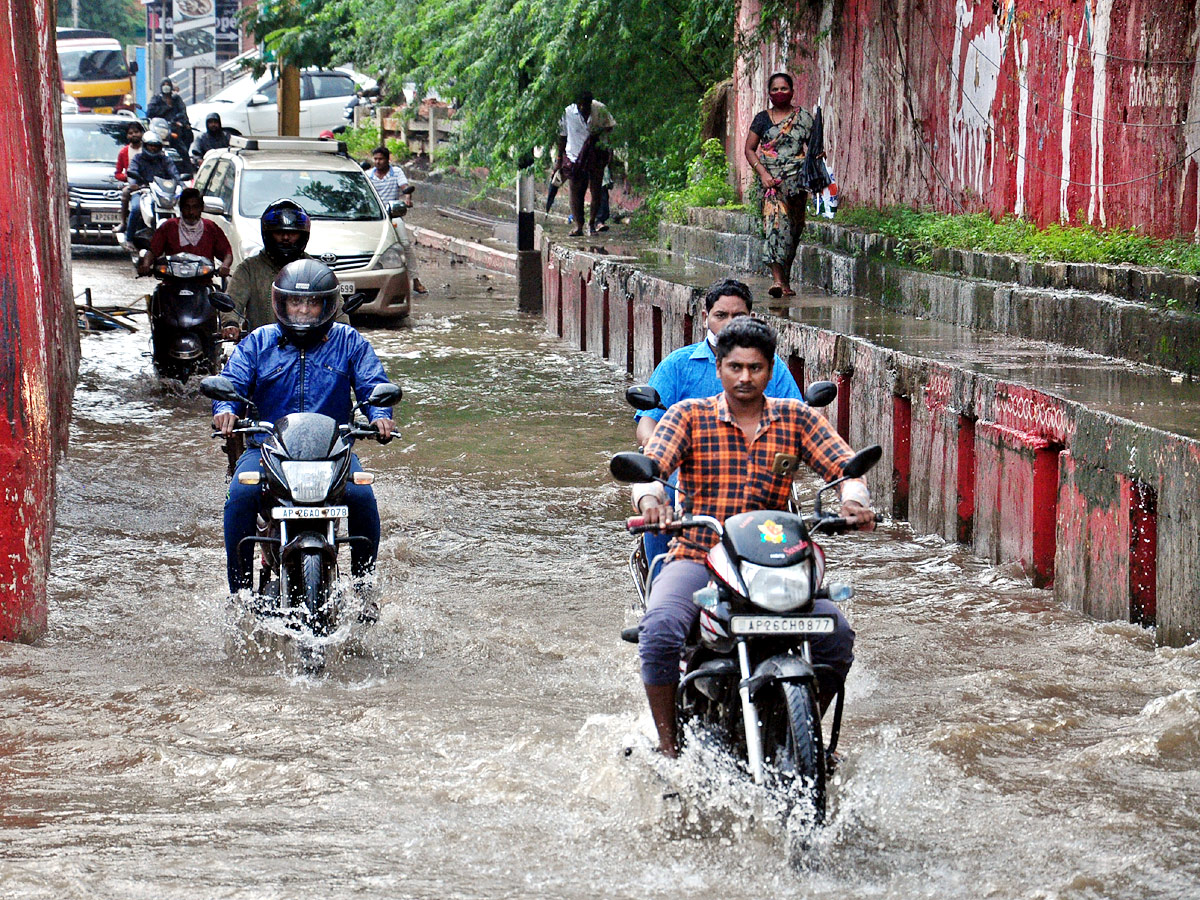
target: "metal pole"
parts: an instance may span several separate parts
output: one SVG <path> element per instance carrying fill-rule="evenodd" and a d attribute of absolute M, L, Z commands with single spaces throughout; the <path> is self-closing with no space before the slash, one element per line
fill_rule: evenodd
<path fill-rule="evenodd" d="M 516 196 L 518 257 L 517 261 L 518 289 L 518 307 L 520 311 L 540 314 L 543 310 L 542 258 L 540 250 L 536 249 L 535 212 L 536 201 L 534 176 L 527 171 L 518 176 Z"/>

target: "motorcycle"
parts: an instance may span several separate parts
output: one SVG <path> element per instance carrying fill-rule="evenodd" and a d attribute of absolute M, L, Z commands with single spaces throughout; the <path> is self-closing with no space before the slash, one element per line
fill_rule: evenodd
<path fill-rule="evenodd" d="M 256 421 L 257 410 L 251 402 L 238 394 L 231 380 L 217 374 L 201 381 L 201 392 L 211 399 L 244 403 L 249 417 L 237 420 L 235 434 L 264 436 L 261 471 L 245 472 L 238 476 L 243 484 L 260 484 L 262 492 L 257 534 L 243 540 L 242 553 L 256 545 L 260 551 L 255 606 L 256 614 L 278 619 L 297 645 L 304 670 L 316 674 L 324 668 L 326 648 L 342 625 L 343 607 L 341 592 L 337 590 L 339 548 L 360 539 L 342 533 L 348 519 L 348 507 L 342 503 L 347 483 L 370 484 L 373 480 L 371 473 L 350 473 L 352 439 L 371 438 L 387 443 L 373 426 L 359 420 L 345 426 L 324 415 L 304 412 L 290 414 L 273 423 Z M 387 383 L 379 386 L 357 407 L 365 412 L 366 405 L 390 406 L 400 401 L 401 388 Z"/>
<path fill-rule="evenodd" d="M 811 809 L 814 826 L 823 823 L 826 811 L 826 780 L 838 741 L 844 705 L 844 685 L 812 660 L 810 637 L 835 631 L 835 618 L 812 612 L 815 598 L 843 602 L 853 594 L 848 585 L 824 584 L 825 556 L 813 535 L 842 533 L 849 527 L 845 519 L 822 509 L 821 496 L 849 478 L 863 477 L 878 461 L 883 453 L 877 444 L 860 451 L 844 464 L 842 477 L 825 484 L 817 494 L 811 516 L 776 509 L 735 514 L 723 522 L 711 517 L 686 514 L 665 528 L 674 531 L 702 526 L 715 532 L 719 539 L 706 558 L 713 581 L 692 596 L 701 613 L 686 643 L 675 711 L 685 737 L 689 726 L 726 742 L 746 767 L 756 783 L 774 791 L 789 811 L 805 803 Z M 619 482 L 665 482 L 653 460 L 640 453 L 618 453 L 611 462 L 611 472 Z M 828 741 L 823 738 L 819 697 L 822 686 L 835 708 Z M 627 530 L 637 535 L 656 528 L 637 516 L 627 520 Z"/>
<path fill-rule="evenodd" d="M 131 260 L 136 267 L 143 256 L 148 253 L 153 236 L 159 225 L 176 215 L 179 199 L 184 187 L 183 180 L 160 177 L 155 177 L 153 181 L 140 190 L 139 210 L 140 216 L 134 216 L 132 231 L 118 238 L 132 245 Z"/>
<path fill-rule="evenodd" d="M 652 558 L 648 554 L 644 538 L 640 534 L 636 537 L 628 562 L 629 569 L 637 594 L 634 611 L 644 612 L 651 578 L 665 560 L 666 554 L 660 554 Z M 666 409 L 656 390 L 646 385 L 633 385 L 626 390 L 626 402 L 635 409 L 645 411 Z M 810 384 L 804 391 L 804 398 L 807 405 L 814 408 L 825 408 L 837 398 L 837 385 L 829 381 L 818 381 Z M 637 625 L 622 630 L 622 638 L 632 643 L 637 643 Z M 792 512 L 799 508 L 798 498 L 794 495 L 792 501 Z"/>
<path fill-rule="evenodd" d="M 232 309 L 233 305 L 228 296 L 214 290 L 212 278 L 217 269 L 211 260 L 197 255 L 180 253 L 161 257 L 151 270 L 159 283 L 151 295 L 148 306 L 151 335 L 151 359 L 158 377 L 186 383 L 191 376 L 201 373 L 214 374 L 220 368 L 220 343 L 218 309 Z"/>

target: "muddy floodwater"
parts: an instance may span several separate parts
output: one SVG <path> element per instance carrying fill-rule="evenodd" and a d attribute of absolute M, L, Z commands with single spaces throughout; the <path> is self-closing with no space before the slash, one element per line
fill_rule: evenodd
<path fill-rule="evenodd" d="M 149 371 L 146 331 L 85 337 L 69 455 L 60 467 L 48 634 L 34 646 L 0 645 L 0 898 L 837 898 L 1031 898 L 1195 898 L 1200 893 L 1200 648 L 1156 649 L 1148 632 L 1127 624 L 1098 624 L 1060 607 L 1013 569 L 991 567 L 936 539 L 916 538 L 901 524 L 825 542 L 834 578 L 856 584 L 848 610 L 858 635 L 830 820 L 796 862 L 788 857 L 796 842 L 742 777 L 698 749 L 671 765 L 654 757 L 633 648 L 617 639 L 629 616 L 625 495 L 605 474 L 608 455 L 633 444 L 622 374 L 545 336 L 540 321 L 516 314 L 511 279 L 427 258 L 423 279 L 432 289 L 401 328 L 364 328 L 406 398 L 396 411 L 402 439 L 359 449 L 375 481 L 383 521 L 381 622 L 334 654 L 323 677 L 301 676 L 285 645 L 252 635 L 227 605 L 221 543 L 224 460 L 209 435 L 207 403 L 194 395 L 163 392 Z M 94 254 L 75 260 L 76 290 L 91 285 L 98 305 L 121 302 L 148 289 L 119 257 Z"/>

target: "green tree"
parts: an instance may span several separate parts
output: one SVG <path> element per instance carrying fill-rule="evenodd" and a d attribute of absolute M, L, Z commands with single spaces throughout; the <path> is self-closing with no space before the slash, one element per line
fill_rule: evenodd
<path fill-rule="evenodd" d="M 124 46 L 144 43 L 146 18 L 144 7 L 136 0 L 80 0 L 78 27 L 105 31 L 110 34 Z M 70 0 L 59 0 L 57 26 L 70 28 L 73 20 Z"/>
<path fill-rule="evenodd" d="M 661 187 L 682 185 L 689 161 L 699 149 L 699 104 L 707 89 L 731 75 L 734 56 L 733 26 L 737 0 L 307 0 L 300 19 L 268 21 L 260 33 L 316 52 L 313 62 L 350 62 L 381 77 L 394 95 L 406 80 L 459 102 L 465 119 L 459 147 L 465 161 L 508 173 L 534 146 L 553 147 L 559 118 L 578 90 L 585 87 L 606 104 L 619 123 L 611 143 L 627 149 L 630 174 Z"/>

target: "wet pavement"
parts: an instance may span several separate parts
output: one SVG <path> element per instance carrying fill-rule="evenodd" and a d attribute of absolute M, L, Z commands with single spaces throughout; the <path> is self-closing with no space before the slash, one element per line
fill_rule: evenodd
<path fill-rule="evenodd" d="M 848 609 L 858 637 L 830 822 L 793 864 L 796 843 L 745 779 L 697 748 L 675 765 L 654 758 L 633 649 L 617 640 L 632 596 L 625 569 L 625 494 L 605 474 L 608 455 L 633 443 L 622 374 L 545 336 L 541 321 L 516 314 L 510 278 L 428 259 L 421 278 L 432 288 L 403 327 L 365 329 L 406 398 L 397 411 L 402 439 L 361 453 L 376 482 L 383 523 L 381 623 L 346 645 L 321 678 L 301 677 L 285 646 L 252 637 L 226 606 L 220 533 L 224 461 L 209 435 L 207 403 L 188 393 L 164 393 L 149 371 L 146 331 L 85 337 L 70 455 L 60 467 L 49 632 L 36 646 L 0 645 L 0 897 L 712 898 L 1189 898 L 1200 892 L 1200 648 L 1154 649 L 1150 632 L 1126 624 L 1098 624 L 1057 606 L 1013 569 L 989 567 L 954 546 L 895 527 L 826 541 L 832 577 L 857 585 Z M 76 290 L 93 285 L 99 303 L 123 303 L 150 283 L 132 283 L 127 262 L 95 252 L 75 261 Z"/>

